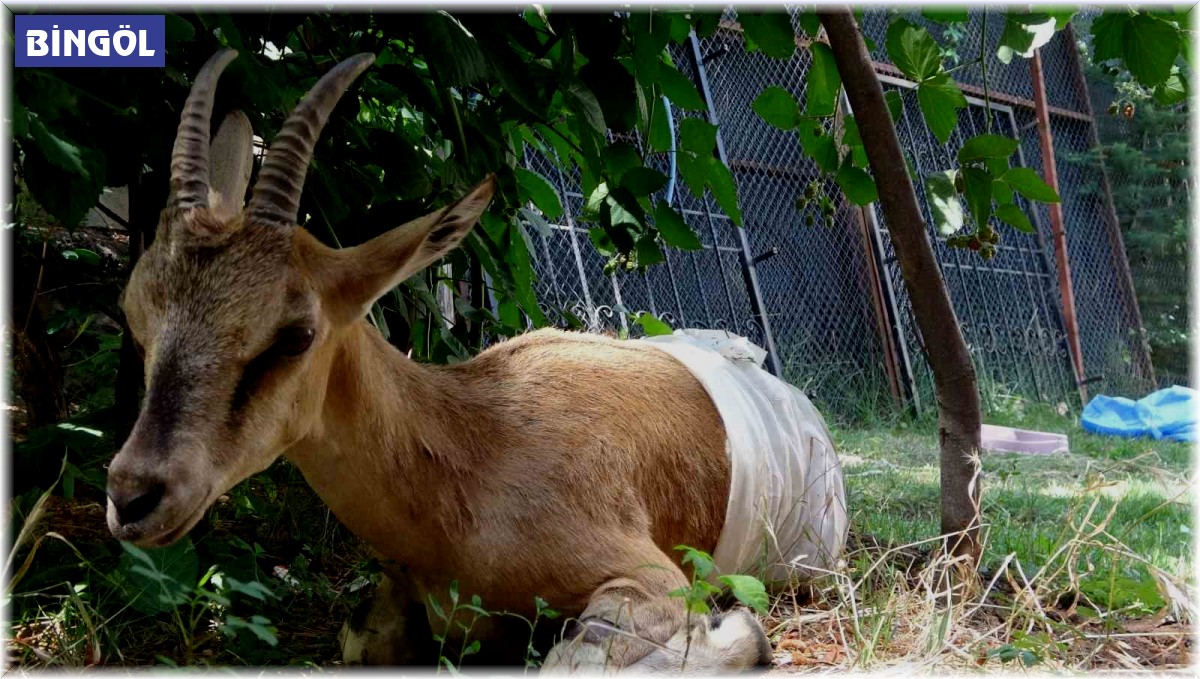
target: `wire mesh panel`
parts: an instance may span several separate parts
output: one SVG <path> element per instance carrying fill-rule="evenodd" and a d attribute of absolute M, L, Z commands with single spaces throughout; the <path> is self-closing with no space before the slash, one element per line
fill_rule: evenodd
<path fill-rule="evenodd" d="M 1102 196 L 1087 188 L 1097 181 L 1097 169 L 1069 161 L 1071 157 L 1092 147 L 1086 122 L 1053 115 L 1051 122 L 1071 277 L 1076 300 L 1077 314 L 1086 378 L 1099 381 L 1097 389 L 1109 394 L 1141 395 L 1152 387 L 1148 360 L 1136 315 L 1136 301 L 1121 273 L 1126 263 L 1123 247 Z M 1042 155 L 1038 140 L 1035 136 L 1023 138 L 1023 152 L 1031 167 L 1042 171 Z M 1037 206 L 1049 252 L 1053 252 L 1054 244 L 1049 226 L 1048 207 Z M 1017 111 L 1018 124 L 1032 125 L 1034 120 L 1032 111 Z"/>
<path fill-rule="evenodd" d="M 721 151 L 735 178 L 745 225 L 741 232 L 708 196 L 692 196 L 679 175 L 655 199 L 667 197 L 701 239 L 702 250 L 666 252 L 666 260 L 644 272 L 608 272 L 579 220 L 583 204 L 578 179 L 529 149 L 525 165 L 551 182 L 563 198 L 565 216 L 532 236 L 539 300 L 552 322 L 636 334 L 629 314 L 648 310 L 676 327 L 726 328 L 765 346 L 773 340 L 783 375 L 834 413 L 853 414 L 868 395 L 887 400 L 888 387 L 931 403 L 931 380 L 922 345 L 881 213 L 851 207 L 835 184 L 802 154 L 796 134 L 771 127 L 753 112 L 750 104 L 768 85 L 786 88 L 803 108 L 809 51 L 801 48 L 786 63 L 746 49 L 740 32 L 732 22 L 698 43 L 670 46 L 679 71 L 693 77 L 720 125 Z M 932 232 L 936 254 L 987 398 L 1010 391 L 1049 402 L 1072 401 L 1075 386 L 1064 329 L 1048 212 L 1018 200 L 1038 230 L 1029 235 L 997 224 L 1002 240 L 993 259 L 985 261 L 974 252 L 948 247 Z M 1091 127 L 1085 89 L 1069 34 L 1059 33 L 1041 50 L 1059 171 L 1059 181 L 1087 376 L 1104 378 L 1104 393 L 1139 395 L 1153 383 L 1134 296 L 1125 277 L 1124 248 L 1093 164 L 1068 162 L 1091 147 Z M 861 20 L 880 74 L 896 76 L 885 49 L 887 28 L 897 14 L 930 30 L 943 46 L 948 68 L 969 96 L 994 98 L 990 131 L 1020 139 L 1022 152 L 1013 161 L 1042 172 L 1029 61 L 1016 56 L 1006 65 L 995 56 L 1005 22 L 1001 11 L 973 12 L 965 24 L 944 26 L 912 12 L 871 10 Z M 932 224 L 920 179 L 927 173 L 956 167 L 955 155 L 966 139 L 990 129 L 985 108 L 978 101 L 960 112 L 959 125 L 946 145 L 936 141 L 921 118 L 914 92 L 894 77 L 886 87 L 900 90 L 907 105 L 896 129 L 910 156 L 925 217 Z M 796 201 L 808 186 L 834 201 L 830 224 L 816 202 Z M 652 165 L 670 176 L 669 154 L 651 154 Z M 676 134 L 684 117 L 710 114 L 674 110 L 671 121 Z M 725 19 L 736 22 L 736 11 L 726 10 Z"/>
<path fill-rule="evenodd" d="M 1066 387 L 1071 383 L 1065 337 L 1053 291 L 1054 274 L 1038 235 L 1024 234 L 993 221 L 991 226 L 1003 235 L 993 258 L 987 261 L 970 250 L 949 247 L 931 228 L 930 235 L 957 316 L 987 398 L 1009 391 L 1051 402 L 1066 399 Z M 925 192 L 924 176 L 955 166 L 954 155 L 965 140 L 988 130 L 986 108 L 975 103 L 959 112 L 959 123 L 947 144 L 941 144 L 920 120 L 913 89 L 891 84 L 886 88 L 901 92 L 905 107 L 896 128 L 903 148 L 908 151 L 915 175 L 918 200 L 927 224 L 934 224 Z M 938 348 L 923 346 L 887 231 L 883 231 L 884 263 L 896 293 L 899 316 L 909 355 L 919 357 Z M 921 402 L 929 402 L 932 397 L 932 377 L 924 360 L 917 360 L 914 369 L 914 388 Z M 1013 120 L 1006 108 L 993 108 L 991 133 L 1016 137 Z M 1028 212 L 1029 206 L 1018 197 L 1018 205 Z M 886 224 L 881 211 L 876 212 L 879 224 Z"/>
<path fill-rule="evenodd" d="M 1169 109 L 1146 102 L 1134 102 L 1096 69 L 1087 69 L 1087 83 L 1098 136 L 1105 148 L 1068 156 L 1068 162 L 1086 166 L 1085 176 L 1098 176 L 1101 157 L 1109 174 L 1107 186 L 1101 181 L 1089 182 L 1083 190 L 1105 200 L 1104 191 L 1109 190 L 1124 240 L 1140 310 L 1146 328 L 1157 385 L 1189 385 L 1189 330 L 1187 238 L 1190 202 L 1195 180 L 1190 167 L 1189 111 L 1186 101 Z"/>
<path fill-rule="evenodd" d="M 862 20 L 863 34 L 875 43 L 871 58 L 881 63 L 889 63 L 886 47 L 886 34 L 894 16 L 899 15 L 914 24 L 926 28 L 942 47 L 945 66 L 953 71 L 950 76 L 961 85 L 982 89 L 985 83 L 985 68 L 987 89 L 996 95 L 1031 100 L 1033 96 L 1030 61 L 1020 57 L 1013 57 L 1007 65 L 997 57 L 997 48 L 1005 28 L 1004 9 L 989 8 L 973 12 L 966 23 L 945 25 L 925 18 L 920 13 L 878 9 L 865 12 Z M 1085 110 L 1084 101 L 1086 93 L 1080 86 L 1070 50 L 1076 49 L 1061 31 L 1040 50 L 1044 61 L 1048 103 L 1052 106 L 1078 111 Z"/>
<path fill-rule="evenodd" d="M 751 110 L 751 102 L 768 86 L 784 87 L 803 104 L 809 52 L 800 49 L 787 63 L 746 51 L 738 31 L 723 30 L 701 43 L 710 88 L 729 164 L 736 180 L 750 246 L 755 256 L 777 252 L 758 265 L 759 283 L 786 379 L 804 388 L 813 398 L 836 409 L 852 409 L 864 394 L 887 393 L 878 322 L 872 307 L 865 236 L 860 212 L 844 202 L 834 183 L 824 179 L 815 164 L 802 154 L 795 134 L 770 126 Z M 830 227 L 814 201 L 798 208 L 797 201 L 807 185 L 814 181 L 841 204 Z"/>
<path fill-rule="evenodd" d="M 564 216 L 534 239 L 536 286 L 540 305 L 553 323 L 565 326 L 577 321 L 593 332 L 619 332 L 637 336 L 640 329 L 628 321 L 642 311 L 653 313 L 675 327 L 726 329 L 764 344 L 761 327 L 754 316 L 742 272 L 741 249 L 737 246 L 736 227 L 710 197 L 698 198 L 685 188 L 682 178 L 677 172 L 672 185 L 651 197 L 655 199 L 668 199 L 697 235 L 703 247 L 696 251 L 666 250 L 666 261 L 644 272 L 619 270 L 605 274 L 605 261 L 591 243 L 587 230 L 594 225 L 579 222 L 585 199 L 580 192 L 579 176 L 565 174 L 554 161 L 527 147 L 524 165 L 550 182 L 563 199 Z M 676 47 L 673 55 L 681 71 L 689 74 L 690 51 Z M 651 166 L 670 175 L 669 158 L 657 153 L 651 156 Z M 684 115 L 700 116 L 704 114 L 674 112 L 675 134 Z"/>
<path fill-rule="evenodd" d="M 1141 395 L 1152 385 L 1133 293 L 1122 276 L 1125 252 L 1099 190 L 1099 169 L 1065 161 L 1091 148 L 1087 96 L 1069 32 L 1060 32 L 1040 50 L 1052 128 L 1079 327 L 1087 378 L 1102 378 L 1104 393 Z M 935 245 L 957 313 L 983 381 L 1038 397 L 1068 400 L 1074 383 L 1062 324 L 1061 303 L 1047 207 L 1021 205 L 1036 217 L 1037 236 L 1027 236 L 1002 226 L 1003 240 L 995 258 L 987 262 L 966 252 Z M 1005 21 L 1000 12 L 977 11 L 964 24 L 946 27 L 914 13 L 902 13 L 906 19 L 926 28 L 948 49 L 947 67 L 965 63 L 951 74 L 969 93 L 982 94 L 984 68 L 970 61 L 983 58 L 989 95 L 1011 102 L 1012 115 L 993 118 L 994 131 L 1020 139 L 1023 163 L 1043 174 L 1040 145 L 1033 107 L 1029 61 L 1016 56 L 1006 66 L 995 56 Z M 961 113 L 959 126 L 945 147 L 937 143 L 920 121 L 914 100 L 898 126 L 903 145 L 914 145 L 919 173 L 953 167 L 952 156 L 967 138 L 984 131 L 981 106 L 973 106 Z M 872 57 L 886 64 L 885 34 L 896 11 L 868 11 L 863 20 L 864 33 L 877 44 Z M 929 377 L 920 360 L 914 374 L 919 392 L 929 394 Z M 921 351 L 911 333 L 905 334 L 911 350 Z M 1022 276 L 1029 285 L 1023 295 L 1016 281 Z M 912 312 L 902 303 L 901 319 Z M 1032 360 L 1022 360 L 1021 351 L 1027 351 Z"/>

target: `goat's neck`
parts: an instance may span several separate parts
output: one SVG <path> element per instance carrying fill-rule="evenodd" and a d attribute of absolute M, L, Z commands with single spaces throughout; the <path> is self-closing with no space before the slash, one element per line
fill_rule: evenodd
<path fill-rule="evenodd" d="M 469 451 L 482 414 L 472 410 L 474 398 L 452 371 L 417 364 L 400 353 L 364 321 L 335 339 L 322 415 L 310 434 L 287 453 L 337 517 L 387 558 L 408 562 L 438 558 L 455 523 L 471 510 L 462 504 L 461 485 L 470 472 Z"/>

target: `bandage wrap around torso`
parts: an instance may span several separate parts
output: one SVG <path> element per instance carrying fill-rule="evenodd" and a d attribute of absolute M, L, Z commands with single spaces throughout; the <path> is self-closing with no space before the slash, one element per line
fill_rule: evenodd
<path fill-rule="evenodd" d="M 756 575 L 766 581 L 815 578 L 834 567 L 844 548 L 848 527 L 843 474 L 823 418 L 803 393 L 760 368 L 765 352 L 744 338 L 721 331 L 678 330 L 674 334 L 633 340 L 670 354 L 688 368 L 705 388 L 721 416 L 727 436 L 726 448 L 731 464 L 731 481 L 725 522 L 712 558 L 721 574 L 742 573 Z"/>

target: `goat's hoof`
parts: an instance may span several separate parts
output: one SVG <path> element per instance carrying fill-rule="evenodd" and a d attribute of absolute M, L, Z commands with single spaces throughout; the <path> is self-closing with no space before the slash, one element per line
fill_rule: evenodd
<path fill-rule="evenodd" d="M 683 628 L 664 644 L 655 644 L 646 655 L 622 668 L 613 662 L 608 641 L 615 634 L 610 625 L 601 622 L 581 621 L 571 634 L 549 652 L 542 670 L 545 674 L 609 674 L 628 671 L 639 673 L 664 673 L 696 675 L 726 674 L 769 667 L 773 659 L 771 645 L 761 624 L 751 611 L 745 608 L 738 608 L 727 612 L 695 619 L 690 630 Z"/>

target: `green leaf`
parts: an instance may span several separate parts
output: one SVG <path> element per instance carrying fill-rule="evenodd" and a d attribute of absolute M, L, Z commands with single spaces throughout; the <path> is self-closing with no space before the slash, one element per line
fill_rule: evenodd
<path fill-rule="evenodd" d="M 100 256 L 93 251 L 82 248 L 75 248 L 73 249 L 65 250 L 61 253 L 64 258 L 70 260 L 80 261 L 94 266 L 100 264 Z"/>
<path fill-rule="evenodd" d="M 53 133 L 36 117 L 32 117 L 29 122 L 29 130 L 34 141 L 45 159 L 58 168 L 77 175 L 87 175 L 79 147 Z"/>
<path fill-rule="evenodd" d="M 684 109 L 700 111 L 708 110 L 705 103 L 693 82 L 677 70 L 674 66 L 665 63 L 660 65 L 658 84 L 664 93 L 674 105 Z"/>
<path fill-rule="evenodd" d="M 646 86 L 657 81 L 660 58 L 667 44 L 671 40 L 673 16 L 663 13 L 647 12 L 632 12 L 629 16 L 629 28 L 634 40 L 633 59 L 637 79 Z"/>
<path fill-rule="evenodd" d="M 559 219 L 563 211 L 559 196 L 551 184 L 540 175 L 521 167 L 515 167 L 514 171 L 517 179 L 518 191 L 522 201 L 530 201 L 551 220 Z"/>
<path fill-rule="evenodd" d="M 1153 87 L 1167 80 L 1179 54 L 1181 41 L 1179 28 L 1173 24 L 1143 12 L 1132 17 L 1124 34 L 1125 41 L 1124 62 L 1129 71 L 1142 84 L 1148 87 Z"/>
<path fill-rule="evenodd" d="M 758 95 L 751 105 L 752 110 L 770 125 L 783 130 L 791 130 L 795 128 L 800 114 L 799 107 L 794 97 L 786 90 L 777 86 L 769 86 Z"/>
<path fill-rule="evenodd" d="M 143 613 L 154 614 L 172 610 L 186 603 L 200 575 L 199 560 L 190 538 L 186 538 L 169 546 L 155 549 L 143 549 L 122 541 L 123 552 L 118 568 L 127 595 L 133 608 Z"/>
<path fill-rule="evenodd" d="M 685 545 L 678 545 L 674 549 L 685 553 L 680 562 L 684 565 L 691 563 L 693 566 L 693 572 L 697 581 L 704 581 L 712 571 L 715 566 L 712 556 L 705 551 L 696 549 Z"/>
<path fill-rule="evenodd" d="M 617 249 L 611 238 L 603 227 L 594 227 L 588 230 L 589 239 L 591 240 L 597 252 L 607 257 L 611 257 L 615 254 Z"/>
<path fill-rule="evenodd" d="M 1176 24 L 1142 12 L 1132 14 L 1127 11 L 1114 11 L 1104 13 L 1092 22 L 1093 61 L 1097 63 L 1114 59 L 1123 61 L 1129 72 L 1144 86 L 1153 87 L 1168 79 L 1180 51 L 1182 33 Z"/>
<path fill-rule="evenodd" d="M 916 26 L 904 19 L 896 19 L 889 26 L 885 43 L 887 52 L 893 64 L 911 79 L 920 82 L 942 71 L 942 57 L 940 48 L 926 29 Z"/>
<path fill-rule="evenodd" d="M 598 215 L 601 207 L 610 193 L 607 183 L 600 183 L 589 195 L 585 203 L 583 213 L 586 217 L 593 218 Z"/>
<path fill-rule="evenodd" d="M 790 14 L 784 11 L 757 12 L 739 11 L 737 17 L 748 39 L 758 46 L 764 54 L 777 59 L 787 60 L 795 53 L 796 43 Z"/>
<path fill-rule="evenodd" d="M 952 7 L 936 6 L 922 8 L 921 13 L 923 17 L 930 20 L 943 25 L 968 22 L 969 14 L 966 8 L 957 9 Z"/>
<path fill-rule="evenodd" d="M 681 13 L 675 12 L 663 15 L 670 18 L 670 40 L 677 44 L 681 44 L 688 39 L 691 29 L 688 19 Z"/>
<path fill-rule="evenodd" d="M 542 215 L 535 211 L 525 207 L 521 207 L 518 212 L 525 220 L 529 224 L 533 226 L 543 238 L 551 238 L 553 231 L 551 226 Z"/>
<path fill-rule="evenodd" d="M 865 151 L 856 119 L 852 114 L 844 118 L 843 125 L 842 144 L 848 147 L 850 151 L 849 156 L 854 166 L 861 168 L 866 168 L 870 163 Z"/>
<path fill-rule="evenodd" d="M 656 204 L 654 212 L 654 218 L 655 226 L 665 243 L 678 249 L 693 251 L 702 249 L 702 245 L 696 234 L 687 224 L 683 217 L 663 200 L 659 200 Z"/>
<path fill-rule="evenodd" d="M 708 12 L 691 12 L 695 27 L 695 31 L 698 37 L 703 38 L 711 37 L 716 31 L 720 24 L 721 18 L 721 11 L 710 11 Z"/>
<path fill-rule="evenodd" d="M 856 119 L 853 115 L 847 115 L 843 121 L 843 130 L 842 143 L 850 147 L 862 146 L 862 141 Z"/>
<path fill-rule="evenodd" d="M 575 114 L 583 119 L 593 131 L 600 135 L 604 135 L 607 130 L 603 111 L 595 95 L 582 82 L 572 81 L 566 85 L 564 97 L 570 108 Z"/>
<path fill-rule="evenodd" d="M 1032 57 L 1035 50 L 1047 44 L 1053 37 L 1058 27 L 1057 19 L 1047 14 L 1033 14 L 1023 13 L 1010 9 L 1005 15 L 1005 26 L 997 50 L 997 57 L 1001 63 L 1009 64 L 1014 54 L 1027 58 Z"/>
<path fill-rule="evenodd" d="M 460 87 L 470 85 L 487 77 L 491 71 L 489 61 L 474 36 L 454 17 L 444 10 L 433 11 L 412 16 L 418 27 L 414 33 L 420 53 L 445 86 Z"/>
<path fill-rule="evenodd" d="M 946 74 L 941 74 L 920 83 L 917 88 L 918 101 L 924 118 L 930 129 L 941 143 L 946 143 L 958 122 L 957 110 L 967 107 L 966 100 L 959 88 Z"/>
<path fill-rule="evenodd" d="M 681 152 L 678 162 L 678 169 L 688 187 L 697 198 L 702 198 L 706 187 L 711 191 L 722 211 L 738 226 L 742 226 L 742 216 L 738 203 L 736 185 L 730 171 L 720 160 L 713 156 L 695 156 Z"/>
<path fill-rule="evenodd" d="M 647 267 L 664 261 L 665 257 L 659 244 L 652 233 L 644 233 L 637 241 L 635 249 L 638 267 Z"/>
<path fill-rule="evenodd" d="M 1028 168 L 1018 167 L 1011 169 L 999 178 L 1027 199 L 1047 203 L 1055 203 L 1060 202 L 1060 198 L 1056 191 L 1042 180 L 1036 172 Z"/>
<path fill-rule="evenodd" d="M 736 225 L 740 227 L 744 223 L 738 201 L 736 185 L 731 172 L 720 160 L 710 156 L 709 187 L 722 210 L 731 220 Z"/>
<path fill-rule="evenodd" d="M 1003 175 L 1010 168 L 1009 157 L 991 157 L 983 159 L 983 163 L 988 171 L 995 177 Z"/>
<path fill-rule="evenodd" d="M 935 227 L 940 235 L 949 236 L 961 230 L 964 220 L 962 205 L 958 197 L 958 193 L 955 187 L 955 182 L 958 174 L 958 170 L 947 170 L 930 174 L 925 177 L 925 188 Z"/>
<path fill-rule="evenodd" d="M 1013 191 L 1003 182 L 994 179 L 991 186 L 992 196 L 996 203 L 1000 205 L 1013 204 Z M 996 176 L 995 171 L 992 176 Z"/>
<path fill-rule="evenodd" d="M 1118 11 L 1103 13 L 1094 19 L 1091 26 L 1093 61 L 1097 63 L 1117 59 L 1124 59 L 1125 31 L 1131 17 L 1128 12 Z"/>
<path fill-rule="evenodd" d="M 900 92 L 894 90 L 885 91 L 885 98 L 888 109 L 893 121 L 898 121 L 902 118 L 903 112 L 903 98 Z"/>
<path fill-rule="evenodd" d="M 189 21 L 176 14 L 166 13 L 164 21 L 165 36 L 168 46 L 178 43 L 191 42 L 195 35 L 195 29 Z"/>
<path fill-rule="evenodd" d="M 708 183 L 709 161 L 712 156 L 702 156 L 698 157 L 690 154 L 680 153 L 677 158 L 677 167 L 684 182 L 695 197 L 699 199 L 703 199 L 705 188 Z"/>
<path fill-rule="evenodd" d="M 579 77 L 594 95 L 601 109 L 608 128 L 618 132 L 625 132 L 632 129 L 639 117 L 637 94 L 638 85 L 629 70 L 615 59 L 598 59 L 589 62 L 579 70 Z"/>
<path fill-rule="evenodd" d="M 1172 72 L 1166 81 L 1154 88 L 1154 98 L 1157 103 L 1164 106 L 1172 106 L 1186 100 L 1188 96 L 1188 82 L 1185 76 L 1179 71 L 1178 67 L 1172 67 Z"/>
<path fill-rule="evenodd" d="M 225 586 L 229 591 L 236 592 L 249 596 L 260 601 L 265 602 L 270 598 L 280 598 L 272 590 L 256 580 L 244 582 L 230 576 L 224 576 L 223 581 Z"/>
<path fill-rule="evenodd" d="M 819 16 L 812 10 L 800 12 L 798 16 L 800 25 L 803 32 L 810 38 L 815 40 L 818 36 L 821 28 Z"/>
<path fill-rule="evenodd" d="M 760 614 L 766 614 L 769 609 L 769 599 L 764 584 L 757 578 L 745 575 L 722 575 L 718 579 L 729 587 L 731 591 L 738 600 Z"/>
<path fill-rule="evenodd" d="M 227 614 L 225 620 L 225 628 L 231 634 L 235 634 L 239 630 L 244 629 L 248 630 L 261 640 L 272 646 L 276 646 L 278 641 L 274 632 L 264 623 L 268 620 L 260 616 L 254 616 L 249 622 L 238 616 Z"/>
<path fill-rule="evenodd" d="M 833 115 L 836 105 L 837 95 L 841 87 L 841 81 L 831 48 L 827 44 L 820 42 L 812 42 L 809 47 L 812 55 L 812 61 L 806 77 L 806 113 L 811 116 L 826 116 Z"/>
<path fill-rule="evenodd" d="M 988 158 L 1008 158 L 1015 152 L 1019 145 L 1018 141 L 1006 136 L 991 134 L 982 134 L 971 138 L 965 142 L 958 152 L 957 157 L 960 164 Z"/>
<path fill-rule="evenodd" d="M 634 211 L 623 201 L 619 200 L 615 192 L 609 195 L 601 209 L 602 224 L 606 206 L 609 216 L 608 224 L 614 227 L 625 225 L 638 229 L 642 223 L 638 214 Z M 617 243 L 623 252 L 632 244 L 632 240 L 628 243 Z M 615 233 L 629 232 L 627 229 L 615 229 L 609 232 L 611 237 Z M 614 241 L 618 240 L 614 236 Z"/>
<path fill-rule="evenodd" d="M 969 208 L 979 228 L 986 227 L 991 214 L 992 204 L 992 194 L 991 185 L 993 181 L 992 176 L 986 171 L 976 167 L 964 167 L 962 171 L 964 182 L 964 194 Z"/>
<path fill-rule="evenodd" d="M 1014 204 L 1010 203 L 1008 204 L 1002 204 L 997 207 L 995 213 L 998 219 L 1018 230 L 1027 233 L 1035 233 L 1035 228 L 1022 210 Z"/>
<path fill-rule="evenodd" d="M 682 149 L 700 156 L 711 155 L 716 145 L 717 127 L 703 120 L 694 118 L 686 118 L 680 125 L 680 143 Z"/>
<path fill-rule="evenodd" d="M 647 196 L 665 187 L 668 182 L 668 178 L 656 170 L 644 167 L 635 167 L 625 172 L 621 178 L 620 185 L 628 190 L 636 196 Z"/>
<path fill-rule="evenodd" d="M 877 188 L 873 179 L 867 172 L 854 166 L 849 162 L 844 162 L 836 177 L 836 182 L 851 203 L 857 206 L 863 206 L 878 200 Z"/>
<path fill-rule="evenodd" d="M 647 312 L 640 312 L 634 321 L 635 324 L 641 327 L 647 336 L 654 336 L 669 335 L 673 334 L 673 330 L 670 325 Z"/>
<path fill-rule="evenodd" d="M 610 143 L 604 150 L 602 154 L 603 165 L 608 174 L 619 181 L 627 171 L 642 166 L 642 159 L 637 149 L 629 143 L 624 141 Z"/>
<path fill-rule="evenodd" d="M 798 125 L 798 135 L 802 149 L 817 165 L 820 169 L 826 172 L 833 172 L 838 169 L 839 155 L 833 136 L 823 130 L 819 121 L 811 119 L 802 119 Z"/>
<path fill-rule="evenodd" d="M 1072 18 L 1077 15 L 1079 11 L 1077 7 L 1064 6 L 1060 7 L 1049 6 L 1040 8 L 1040 11 L 1053 17 L 1056 22 L 1056 30 L 1061 30 L 1065 28 L 1069 25 Z"/>
<path fill-rule="evenodd" d="M 651 104 L 651 116 L 649 135 L 649 143 L 652 150 L 659 152 L 666 152 L 670 150 L 672 142 L 672 126 L 668 116 L 664 100 L 660 97 L 654 99 Z"/>
<path fill-rule="evenodd" d="M 28 111 L 17 101 L 12 102 L 13 110 L 12 135 L 14 139 L 25 138 L 29 133 L 29 126 L 31 121 L 31 117 Z"/>

